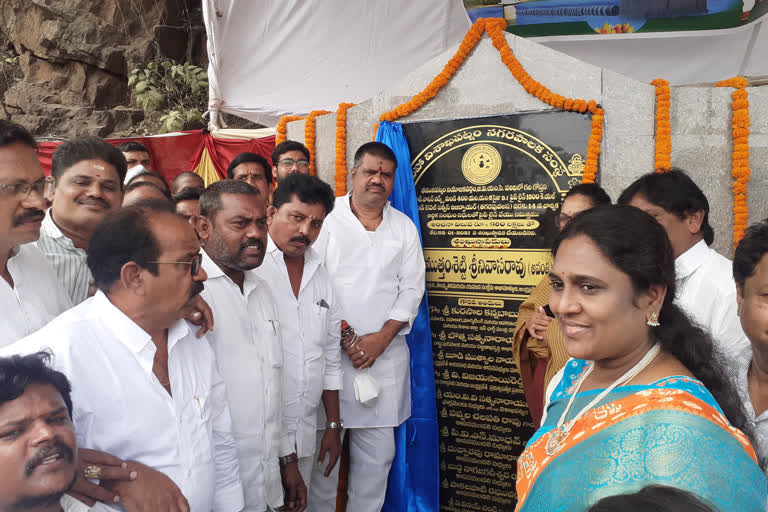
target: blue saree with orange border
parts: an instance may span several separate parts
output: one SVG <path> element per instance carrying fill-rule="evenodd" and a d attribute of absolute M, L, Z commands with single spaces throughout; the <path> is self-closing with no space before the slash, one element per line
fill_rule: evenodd
<path fill-rule="evenodd" d="M 729 424 L 718 404 L 701 382 L 690 377 L 669 377 L 648 385 L 630 385 L 616 388 L 592 409 L 579 418 L 556 450 L 547 444 L 570 398 L 579 376 L 587 369 L 590 361 L 570 360 L 565 366 L 562 378 L 552 393 L 543 424 L 530 440 L 518 462 L 517 487 L 519 512 L 557 511 L 562 512 L 583 512 L 603 497 L 635 492 L 649 484 L 664 485 L 689 491 L 708 501 L 717 510 L 723 512 L 761 512 L 766 510 L 767 484 L 750 442 L 743 433 Z M 570 420 L 602 391 L 590 390 L 577 394 L 566 421 Z"/>

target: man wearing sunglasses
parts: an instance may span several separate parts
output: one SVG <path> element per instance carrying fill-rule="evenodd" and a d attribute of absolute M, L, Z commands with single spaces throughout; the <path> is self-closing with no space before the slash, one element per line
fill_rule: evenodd
<path fill-rule="evenodd" d="M 41 328 L 56 316 L 71 306 L 71 301 L 59 284 L 52 269 L 40 251 L 31 243 L 39 238 L 41 226 L 54 184 L 53 179 L 45 177 L 38 159 L 35 140 L 29 132 L 19 125 L 0 119 L 0 308 L 3 318 L 0 333 L 0 347 L 11 343 Z"/>
<path fill-rule="evenodd" d="M 275 183 L 278 183 L 290 174 L 297 172 L 303 174 L 309 174 L 310 155 L 308 150 L 302 143 L 291 140 L 286 140 L 276 146 L 271 155 L 272 163 L 273 161 L 272 171 Z"/>
<path fill-rule="evenodd" d="M 174 212 L 172 203 L 162 201 L 124 208 L 107 216 L 94 232 L 87 252 L 87 262 L 99 291 L 94 296 L 62 314 L 39 331 L 3 349 L 3 355 L 34 353 L 48 348 L 54 355 L 53 366 L 68 377 L 72 384 L 73 420 L 80 448 L 100 450 L 128 462 L 126 468 L 133 472 L 133 479 L 104 481 L 105 466 L 95 463 L 79 470 L 80 476 L 95 480 L 115 493 L 126 510 L 161 510 L 170 512 L 207 511 L 236 512 L 244 508 L 243 493 L 225 386 L 216 366 L 214 353 L 206 339 L 197 339 L 194 326 L 181 319 L 190 301 L 202 291 L 206 273 L 201 268 L 200 244 L 192 226 Z M 92 510 L 114 510 L 112 501 L 97 503 Z"/>

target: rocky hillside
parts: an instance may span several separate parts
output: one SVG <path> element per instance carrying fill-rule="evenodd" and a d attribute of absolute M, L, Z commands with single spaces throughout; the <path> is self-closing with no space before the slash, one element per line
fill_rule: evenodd
<path fill-rule="evenodd" d="M 0 0 L 0 118 L 8 118 L 25 126 L 41 137 L 69 137 L 75 135 L 124 136 L 136 133 L 144 118 L 144 113 L 131 104 L 126 78 L 133 68 L 143 66 L 153 58 L 166 57 L 182 62 L 186 61 L 205 66 L 205 36 L 199 0 Z"/>

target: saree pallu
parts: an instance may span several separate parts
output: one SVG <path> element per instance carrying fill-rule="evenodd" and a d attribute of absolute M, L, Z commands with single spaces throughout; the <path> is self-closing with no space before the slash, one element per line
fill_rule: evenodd
<path fill-rule="evenodd" d="M 758 464 L 751 443 L 738 429 L 731 427 L 714 398 L 699 381 L 688 377 L 669 377 L 648 385 L 634 385 L 618 387 L 578 420 L 557 448 L 547 444 L 573 391 L 574 384 L 590 363 L 572 359 L 565 366 L 563 377 L 552 393 L 544 423 L 532 438 L 518 461 L 517 486 L 519 512 L 557 511 L 566 512 L 583 512 L 603 497 L 635 492 L 649 484 L 664 485 L 689 491 L 708 501 L 714 509 L 723 512 L 761 512 L 766 510 L 767 481 Z M 602 391 L 591 390 L 577 394 L 566 421 L 570 420 Z"/>

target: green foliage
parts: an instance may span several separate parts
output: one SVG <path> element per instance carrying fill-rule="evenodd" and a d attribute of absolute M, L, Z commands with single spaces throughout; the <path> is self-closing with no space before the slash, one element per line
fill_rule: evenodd
<path fill-rule="evenodd" d="M 202 115 L 207 110 L 208 96 L 208 79 L 206 70 L 189 63 L 180 64 L 168 59 L 149 62 L 146 68 L 132 70 L 127 85 L 133 90 L 136 104 L 147 112 L 162 112 L 160 132 L 176 131 L 202 124 Z"/>

